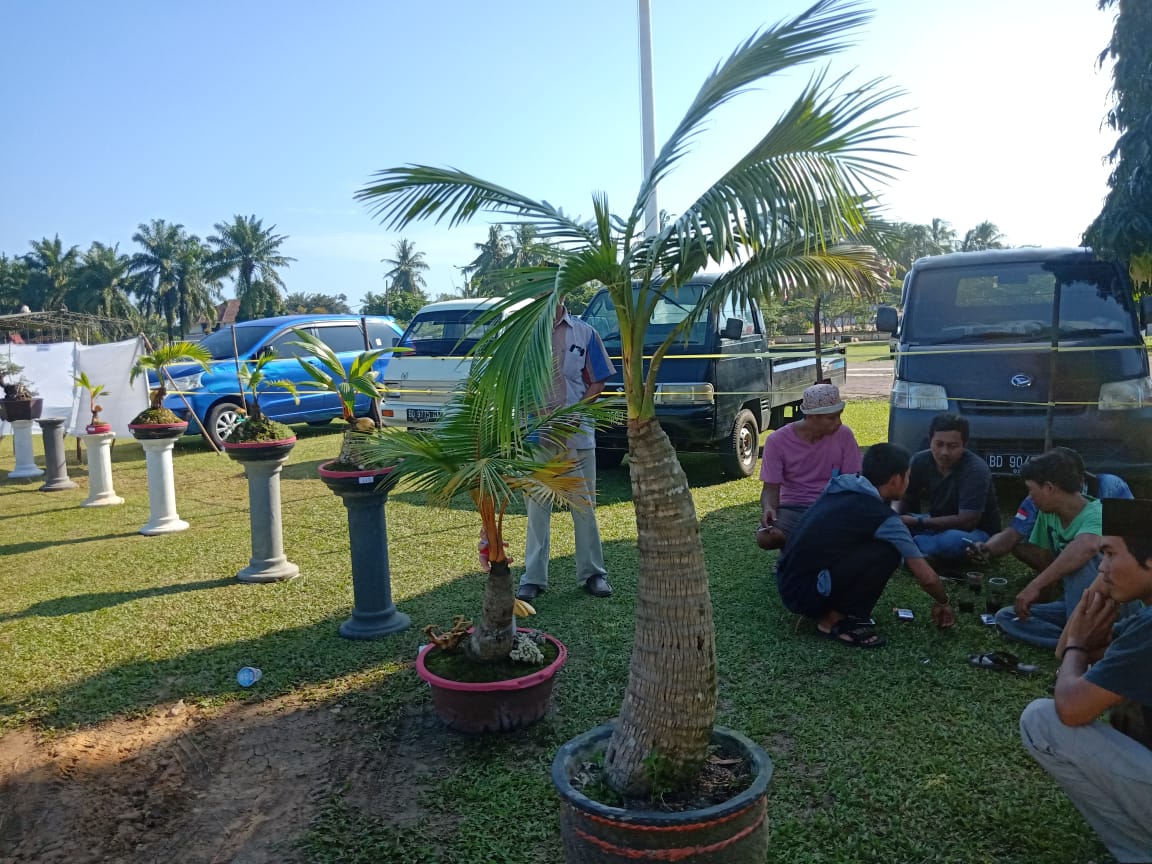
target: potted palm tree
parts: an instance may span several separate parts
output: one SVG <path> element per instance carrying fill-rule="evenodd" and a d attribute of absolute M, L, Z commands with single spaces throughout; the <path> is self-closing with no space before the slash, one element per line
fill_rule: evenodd
<path fill-rule="evenodd" d="M 384 429 L 353 444 L 358 463 L 390 469 L 392 482 L 404 480 L 427 495 L 432 506 L 449 507 L 456 495 L 469 494 L 480 516 L 482 545 L 488 550 L 483 562 L 487 574 L 478 623 L 458 617 L 449 633 L 440 634 L 433 625 L 424 629 L 433 645 L 417 657 L 417 672 L 431 686 L 435 708 L 446 725 L 464 732 L 512 731 L 536 721 L 546 713 L 555 675 L 566 661 L 567 649 L 556 637 L 516 627 L 516 615 L 534 614 L 530 605 L 514 597 L 514 584 L 504 540 L 504 514 L 512 499 L 525 493 L 553 503 L 584 507 L 583 480 L 559 444 L 589 419 L 600 425 L 620 420 L 618 412 L 603 405 L 583 403 L 537 415 L 518 405 L 511 428 L 499 418 L 494 389 L 480 382 L 478 363 L 447 405 L 440 420 L 431 429 Z"/>
<path fill-rule="evenodd" d="M 187 423 L 170 410 L 163 407 L 163 401 L 167 394 L 166 381 L 166 367 L 175 363 L 189 362 L 199 364 L 206 372 L 212 356 L 202 346 L 186 340 L 166 344 L 138 358 L 130 373 L 130 381 L 134 382 L 141 374 L 154 373 L 156 382 L 154 387 L 149 380 L 149 407 L 137 415 L 129 424 L 129 429 L 138 440 L 155 440 L 180 437 L 187 428 Z"/>
<path fill-rule="evenodd" d="M 234 427 L 222 441 L 225 452 L 232 458 L 239 462 L 274 460 L 286 457 L 296 442 L 296 437 L 289 426 L 264 415 L 259 404 L 260 388 L 274 387 L 288 391 L 298 403 L 297 387 L 292 381 L 266 379 L 264 368 L 277 357 L 272 353 L 265 353 L 249 367 L 248 361 L 239 362 L 238 376 L 245 403 L 245 419 Z"/>
<path fill-rule="evenodd" d="M 74 377 L 74 383 L 87 393 L 91 418 L 85 429 L 84 442 L 87 455 L 89 490 L 88 498 L 81 506 L 90 507 L 122 504 L 124 499 L 115 494 L 112 477 L 110 447 L 115 436 L 111 425 L 99 419 L 102 408 L 98 401 L 99 397 L 107 392 L 103 384 L 95 384 L 84 371 Z"/>
<path fill-rule="evenodd" d="M 651 844 L 671 843 L 670 855 L 698 845 L 722 849 L 727 862 L 763 861 L 768 840 L 765 800 L 770 764 L 760 747 L 717 726 L 715 635 L 705 559 L 691 493 L 670 441 L 655 418 L 656 370 L 672 342 L 726 301 L 760 302 L 774 299 L 783 286 L 825 287 L 860 294 L 876 292 L 885 283 L 882 261 L 865 239 L 875 222 L 870 186 L 887 177 L 893 114 L 879 114 L 897 93 L 877 81 L 849 89 L 818 74 L 744 156 L 670 222 L 645 234 L 646 213 L 656 191 L 718 108 L 770 76 L 835 53 L 868 17 L 854 1 L 819 0 L 802 14 L 754 34 L 712 72 L 652 164 L 629 211 L 616 217 L 602 194 L 594 196 L 592 222 L 573 220 L 556 207 L 455 169 L 410 164 L 381 171 L 357 195 L 391 231 L 428 218 L 457 225 L 479 214 L 531 224 L 566 251 L 552 272 L 519 270 L 503 306 L 548 292 L 512 317 L 475 350 L 493 357 L 482 383 L 497 389 L 500 381 L 526 376 L 540 393 L 547 384 L 547 367 L 528 358 L 546 356 L 554 310 L 565 295 L 594 279 L 609 289 L 619 316 L 632 489 L 639 541 L 635 640 L 627 689 L 618 718 L 608 728 L 593 730 L 566 744 L 555 758 L 553 776 L 562 800 L 561 821 L 568 861 L 604 860 L 603 849 L 653 848 Z M 723 804 L 674 814 L 660 812 L 652 789 L 691 791 L 717 745 L 746 763 L 749 785 Z M 707 266 L 730 268 L 703 291 L 685 319 L 658 347 L 644 345 L 650 311 L 661 297 L 673 294 Z M 621 805 L 593 801 L 576 787 L 574 773 L 585 762 L 602 764 L 605 784 L 625 799 Z M 497 391 L 498 416 L 508 416 L 515 396 Z"/>
<path fill-rule="evenodd" d="M 112 431 L 111 425 L 101 420 L 100 415 L 103 408 L 98 402 L 99 397 L 107 392 L 104 385 L 92 382 L 86 372 L 82 372 L 74 378 L 74 383 L 88 394 L 89 406 L 91 418 L 85 429 L 86 433 L 92 435 L 105 434 Z"/>

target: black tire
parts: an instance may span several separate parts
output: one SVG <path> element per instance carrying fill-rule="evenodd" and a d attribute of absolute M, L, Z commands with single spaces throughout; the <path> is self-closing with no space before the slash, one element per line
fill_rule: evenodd
<path fill-rule="evenodd" d="M 720 459 L 722 472 L 728 477 L 735 479 L 747 478 L 753 474 L 759 453 L 759 427 L 755 416 L 748 409 L 742 409 L 736 416 L 730 434 L 721 447 Z"/>
<path fill-rule="evenodd" d="M 596 448 L 596 465 L 598 470 L 610 470 L 619 468 L 628 451 L 622 450 Z"/>
<path fill-rule="evenodd" d="M 240 408 L 236 403 L 222 402 L 214 406 L 207 415 L 202 432 L 202 436 L 219 449 L 222 444 L 222 440 L 240 421 Z"/>

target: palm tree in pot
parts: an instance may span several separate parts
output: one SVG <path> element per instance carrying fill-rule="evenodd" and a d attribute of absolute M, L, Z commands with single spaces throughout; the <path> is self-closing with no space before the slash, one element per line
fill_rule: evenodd
<path fill-rule="evenodd" d="M 224 441 L 225 449 L 229 449 L 229 445 L 250 447 L 256 445 L 287 445 L 289 449 L 296 439 L 290 427 L 263 415 L 259 401 L 261 388 L 274 387 L 288 391 L 298 403 L 297 387 L 294 382 L 284 379 L 266 379 L 264 370 L 266 366 L 277 358 L 273 352 L 268 352 L 259 357 L 253 364 L 243 360 L 238 366 L 237 375 L 245 403 L 245 419 L 230 430 Z"/>
<path fill-rule="evenodd" d="M 595 279 L 609 289 L 619 317 L 633 497 L 639 541 L 636 629 L 627 693 L 604 756 L 605 780 L 620 793 L 643 795 L 651 790 L 656 763 L 664 785 L 690 785 L 707 757 L 716 714 L 716 657 L 707 571 L 690 489 L 673 448 L 655 417 L 657 369 L 672 343 L 724 302 L 751 303 L 771 300 L 783 286 L 824 286 L 863 295 L 884 286 L 884 266 L 872 247 L 859 241 L 874 223 L 871 186 L 888 178 L 894 115 L 880 113 L 897 93 L 877 80 L 851 89 L 818 73 L 784 113 L 730 169 L 656 233 L 644 235 L 646 206 L 717 109 L 770 76 L 822 59 L 846 46 L 846 37 L 869 17 L 855 2 L 821 0 L 799 15 L 755 34 L 712 72 L 651 166 L 629 211 L 614 217 L 603 193 L 593 196 L 591 222 L 573 220 L 556 207 L 458 170 L 412 164 L 383 170 L 357 196 L 392 231 L 426 219 L 456 225 L 482 213 L 530 224 L 565 252 L 554 270 L 521 270 L 503 305 L 505 309 L 546 289 L 548 294 L 510 317 L 505 328 L 475 349 L 493 356 L 481 384 L 494 388 L 499 415 L 509 416 L 516 394 L 499 390 L 500 382 L 527 376 L 538 394 L 547 387 L 549 338 L 554 312 L 563 297 Z M 730 268 L 698 296 L 684 319 L 659 345 L 644 345 L 651 310 L 661 298 L 674 296 L 707 266 Z"/>
<path fill-rule="evenodd" d="M 196 343 L 184 341 L 165 344 L 138 358 L 130 373 L 130 381 L 134 382 L 140 375 L 151 373 L 155 376 L 155 385 L 149 378 L 149 407 L 137 415 L 130 423 L 130 427 L 154 427 L 188 425 L 177 414 L 162 405 L 168 393 L 166 367 L 175 363 L 196 363 L 206 371 L 212 358 L 204 347 Z"/>

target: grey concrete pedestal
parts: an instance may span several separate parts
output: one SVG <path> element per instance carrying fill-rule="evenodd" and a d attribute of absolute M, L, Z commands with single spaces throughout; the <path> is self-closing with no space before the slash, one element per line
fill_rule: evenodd
<path fill-rule="evenodd" d="M 89 496 L 80 506 L 87 507 L 107 506 L 123 504 L 124 499 L 116 495 L 113 488 L 111 465 L 111 445 L 116 436 L 112 432 L 107 433 L 86 434 L 82 437 L 86 448 L 89 480 Z"/>
<path fill-rule="evenodd" d="M 172 454 L 175 442 L 175 438 L 139 440 L 145 452 L 150 514 L 149 521 L 139 529 L 139 533 L 150 536 L 179 532 L 187 529 L 189 524 L 179 518 L 176 508 Z"/>
<path fill-rule="evenodd" d="M 13 435 L 15 462 L 14 469 L 8 473 L 8 479 L 21 479 L 41 477 L 45 472 L 35 464 L 32 436 L 32 420 L 14 420 L 10 422 L 13 428 Z"/>
<path fill-rule="evenodd" d="M 64 443 L 63 428 L 66 418 L 50 417 L 37 419 L 41 428 L 45 455 L 46 479 L 43 485 L 39 487 L 39 491 L 50 492 L 70 490 L 78 488 L 77 484 L 69 478 L 67 471 L 66 454 Z"/>
<path fill-rule="evenodd" d="M 299 575 L 299 566 L 287 560 L 283 546 L 280 483 L 281 470 L 290 455 L 286 452 L 281 458 L 261 461 L 242 461 L 248 484 L 252 554 L 249 565 L 237 573 L 236 578 L 242 582 L 257 583 L 289 580 Z"/>

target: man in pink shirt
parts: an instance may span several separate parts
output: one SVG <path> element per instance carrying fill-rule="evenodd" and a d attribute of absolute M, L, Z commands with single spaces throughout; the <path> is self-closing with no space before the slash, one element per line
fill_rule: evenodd
<path fill-rule="evenodd" d="M 782 548 L 788 535 L 796 526 L 805 512 L 820 496 L 831 479 L 839 474 L 859 474 L 862 464 L 862 455 L 853 433 L 841 420 L 844 405 L 837 387 L 832 384 L 817 384 L 805 389 L 800 407 L 804 418 L 769 434 L 764 445 L 760 478 L 764 484 L 761 496 L 762 518 L 756 537 L 760 547 L 768 550 Z"/>

